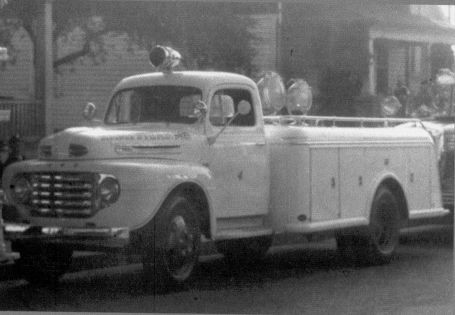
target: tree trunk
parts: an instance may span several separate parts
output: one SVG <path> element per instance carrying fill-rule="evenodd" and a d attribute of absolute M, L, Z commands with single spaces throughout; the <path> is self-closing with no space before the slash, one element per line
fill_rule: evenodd
<path fill-rule="evenodd" d="M 37 110 L 42 113 L 39 124 L 43 127 L 39 129 L 48 134 L 51 132 L 51 126 L 48 113 L 50 112 L 53 93 L 53 67 L 52 62 L 53 60 L 52 38 L 52 4 L 50 0 L 39 0 L 40 4 L 36 13 L 36 21 L 34 55 L 34 64 L 35 74 L 34 78 L 35 98 L 41 108 Z"/>

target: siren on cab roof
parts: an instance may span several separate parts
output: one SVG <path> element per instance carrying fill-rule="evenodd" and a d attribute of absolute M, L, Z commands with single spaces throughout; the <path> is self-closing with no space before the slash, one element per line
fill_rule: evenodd
<path fill-rule="evenodd" d="M 164 71 L 168 72 L 173 70 L 174 68 L 178 66 L 182 58 L 179 52 L 171 48 L 166 46 L 162 46 L 158 45 L 153 48 L 150 52 L 149 57 L 150 62 L 156 69 L 160 71 Z"/>

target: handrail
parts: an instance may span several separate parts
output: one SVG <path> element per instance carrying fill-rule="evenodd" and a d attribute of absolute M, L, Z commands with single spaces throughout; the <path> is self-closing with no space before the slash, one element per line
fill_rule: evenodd
<path fill-rule="evenodd" d="M 326 126 L 338 127 L 337 123 L 349 123 L 358 124 L 359 127 L 388 127 L 391 125 L 395 125 L 403 123 L 408 123 L 412 122 L 417 123 L 421 123 L 420 119 L 412 118 L 383 118 L 361 117 L 350 117 L 328 116 L 317 116 L 295 115 L 285 115 L 281 116 L 264 116 L 264 124 L 281 125 L 314 126 Z"/>

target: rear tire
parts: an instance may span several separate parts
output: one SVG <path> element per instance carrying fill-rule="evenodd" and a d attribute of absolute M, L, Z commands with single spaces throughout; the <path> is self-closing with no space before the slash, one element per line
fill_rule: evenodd
<path fill-rule="evenodd" d="M 400 218 L 400 213 L 399 204 L 394 194 L 387 187 L 381 186 L 377 191 L 374 199 L 372 205 L 370 217 L 370 223 L 366 234 L 356 235 L 340 235 L 336 236 L 338 253 L 344 258 L 361 264 L 374 265 L 378 265 L 385 264 L 390 262 L 399 244 Z"/>
<path fill-rule="evenodd" d="M 197 266 L 200 250 L 200 243 L 201 233 L 199 220 L 191 203 L 183 196 L 177 195 L 166 203 L 154 219 L 152 236 L 153 240 L 146 246 L 143 257 L 143 265 L 145 274 L 147 279 L 151 280 L 157 289 L 162 290 L 188 281 L 193 275 Z"/>

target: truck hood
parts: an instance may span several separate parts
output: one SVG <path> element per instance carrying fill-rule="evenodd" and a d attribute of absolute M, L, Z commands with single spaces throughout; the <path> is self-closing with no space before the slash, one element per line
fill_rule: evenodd
<path fill-rule="evenodd" d="M 148 157 L 175 158 L 183 152 L 185 147 L 198 147 L 193 140 L 202 139 L 201 135 L 196 134 L 194 129 L 188 128 L 179 128 L 175 129 L 163 128 L 130 128 L 88 127 L 79 127 L 77 128 L 71 128 L 52 135 L 42 140 L 39 149 L 39 157 L 42 159 L 58 160 L 75 159 L 90 159 L 132 157 Z"/>

